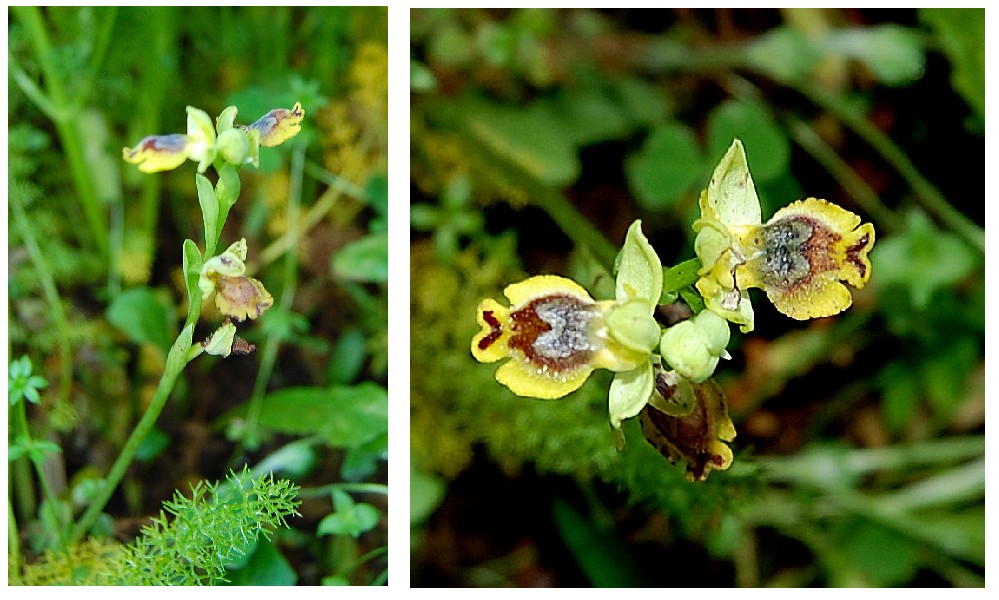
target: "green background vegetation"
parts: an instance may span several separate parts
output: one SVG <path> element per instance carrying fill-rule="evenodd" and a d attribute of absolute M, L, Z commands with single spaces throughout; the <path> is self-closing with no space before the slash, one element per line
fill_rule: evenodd
<path fill-rule="evenodd" d="M 89 567 L 65 575 L 78 583 L 114 581 L 112 553 L 145 531 L 145 554 L 167 557 L 171 532 L 150 522 L 167 502 L 168 519 L 186 517 L 225 551 L 200 566 L 237 584 L 381 584 L 387 580 L 387 10 L 383 7 L 351 8 L 37 8 L 21 7 L 9 10 L 9 223 L 8 227 L 9 357 L 30 357 L 34 375 L 49 381 L 26 413 L 32 439 L 50 444 L 28 448 L 15 436 L 16 408 L 11 408 L 9 497 L 12 538 L 11 581 L 17 580 L 19 564 L 34 564 L 21 582 L 59 583 L 59 560 Z M 184 238 L 203 241 L 204 235 L 191 161 L 170 172 L 147 175 L 124 163 L 120 153 L 147 135 L 185 132 L 187 104 L 216 116 L 229 104 L 238 107 L 237 123 L 248 124 L 275 107 L 289 108 L 298 100 L 308 113 L 301 134 L 280 148 L 262 149 L 260 169 L 242 169 L 242 192 L 222 233 L 221 249 L 245 236 L 249 246 L 249 274 L 263 281 L 276 302 L 259 321 L 242 325 L 239 333 L 258 348 L 248 357 L 200 357 L 185 369 L 164 411 L 94 531 L 96 539 L 63 553 L 64 527 L 81 511 L 150 400 L 187 307 L 181 263 Z M 204 490 L 248 465 L 254 477 L 271 472 L 298 485 L 296 515 L 264 522 L 274 531 L 258 539 L 239 510 L 262 510 Z M 207 307 L 194 340 L 205 339 L 222 319 Z M 25 390 L 25 363 L 19 362 L 10 389 Z M 189 506 L 175 491 L 190 497 L 196 484 L 201 504 Z M 49 567 L 36 563 L 44 551 L 51 551 Z M 30 458 L 39 458 L 41 478 L 31 468 Z M 245 474 L 236 487 L 252 488 Z"/>
<path fill-rule="evenodd" d="M 671 10 L 425 9 L 411 12 L 411 326 L 412 564 L 414 585 L 829 586 L 984 585 L 984 10 Z M 735 136 L 743 140 L 766 218 L 782 206 L 807 195 L 831 200 L 875 223 L 872 281 L 841 316 L 802 323 L 784 317 L 756 295 L 756 331 L 745 337 L 733 330 L 732 358 L 716 372 L 738 431 L 733 468 L 694 485 L 644 441 L 635 422 L 626 423 L 627 449 L 617 454 L 607 420 L 608 373 L 599 372 L 578 392 L 554 402 L 515 397 L 492 378 L 496 365 L 478 365 L 469 354 L 477 303 L 530 274 L 569 275 L 599 295 L 626 229 L 636 217 L 667 266 L 693 257 L 691 223 L 712 168 Z"/>

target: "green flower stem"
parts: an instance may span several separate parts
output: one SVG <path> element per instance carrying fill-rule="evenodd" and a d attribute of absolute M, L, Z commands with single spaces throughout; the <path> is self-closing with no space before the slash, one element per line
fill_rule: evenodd
<path fill-rule="evenodd" d="M 9 475 L 12 479 L 9 488 L 14 497 L 8 504 L 16 504 L 18 513 L 24 520 L 30 520 L 35 514 L 37 510 L 37 501 L 28 458 L 27 456 L 23 456 L 15 461 L 9 463 Z"/>
<path fill-rule="evenodd" d="M 179 376 L 187 362 L 187 353 L 192 344 L 193 325 L 187 325 L 175 341 L 168 354 L 165 370 L 149 406 L 132 432 L 104 480 L 98 493 L 72 530 L 70 541 L 76 543 L 82 539 L 94 524 L 124 476 L 127 469 L 137 452 L 141 443 L 153 428 Z"/>
<path fill-rule="evenodd" d="M 792 457 L 759 457 L 753 462 L 764 468 L 764 477 L 773 482 L 790 482 L 799 484 L 816 481 L 819 463 L 831 465 L 845 478 L 863 477 L 884 470 L 895 470 L 906 472 L 926 467 L 963 461 L 984 456 L 986 439 L 982 436 L 966 436 L 942 440 L 936 440 L 879 448 L 821 452 L 804 452 Z"/>
<path fill-rule="evenodd" d="M 139 95 L 139 105 L 141 109 L 141 116 L 137 121 L 139 131 L 151 132 L 160 131 L 160 114 L 166 88 L 175 78 L 175 69 L 163 68 L 163 61 L 146 64 L 140 79 L 141 91 Z M 141 180 L 139 236 L 150 243 L 149 252 L 154 252 L 153 243 L 159 218 L 160 196 L 162 178 L 154 176 L 143 176 Z M 152 55 L 157 58 L 171 56 L 176 52 L 176 7 L 164 7 L 156 9 L 155 18 L 156 27 L 152 29 Z"/>
<path fill-rule="evenodd" d="M 12 210 L 17 231 L 23 240 L 30 259 L 39 279 L 43 294 L 56 331 L 60 358 L 59 399 L 62 403 L 68 403 L 71 391 L 73 359 L 70 341 L 70 327 L 53 277 L 34 233 L 32 225 L 23 207 L 21 196 L 15 193 L 8 198 Z"/>
<path fill-rule="evenodd" d="M 618 250 L 593 224 L 579 213 L 574 206 L 563 194 L 539 179 L 533 174 L 490 149 L 488 145 L 480 143 L 474 139 L 470 139 L 471 144 L 478 150 L 481 160 L 499 173 L 501 177 L 513 182 L 524 191 L 534 204 L 543 210 L 576 245 L 590 250 L 594 257 L 608 272 L 612 272 Z M 470 135 L 462 131 L 463 137 Z"/>
<path fill-rule="evenodd" d="M 609 242 L 602 232 L 578 212 L 573 204 L 559 191 L 540 179 L 536 175 L 495 149 L 489 141 L 481 139 L 480 135 L 466 123 L 445 111 L 434 114 L 434 118 L 440 120 L 440 124 L 460 136 L 467 145 L 476 149 L 476 156 L 484 166 L 497 173 L 500 178 L 514 183 L 537 206 L 542 209 L 577 246 L 589 249 L 595 260 L 608 271 L 612 273 L 618 251 L 617 247 Z"/>
<path fill-rule="evenodd" d="M 388 551 L 387 546 L 381 546 L 370 551 L 359 557 L 352 563 L 343 568 L 338 570 L 337 574 L 346 577 L 369 560 L 376 558 L 380 556 L 387 555 Z M 378 584 L 372 581 L 372 585 L 378 585 Z"/>
<path fill-rule="evenodd" d="M 588 220 L 579 213 L 573 204 L 566 199 L 564 195 L 536 178 L 518 166 L 510 163 L 496 165 L 499 170 L 510 173 L 512 181 L 517 181 L 520 186 L 537 206 L 544 210 L 566 235 L 577 245 L 589 249 L 595 258 L 608 272 L 612 272 L 618 249 Z"/>
<path fill-rule="evenodd" d="M 664 269 L 663 290 L 663 295 L 674 293 L 688 286 L 694 285 L 699 278 L 698 272 L 702 267 L 700 259 L 695 258 L 682 262 L 675 266 Z"/>
<path fill-rule="evenodd" d="M 17 522 L 12 503 L 8 501 L 8 573 L 13 574 L 20 574 L 21 558 L 20 545 Z"/>
<path fill-rule="evenodd" d="M 878 195 L 838 154 L 835 150 L 816 133 L 814 129 L 795 117 L 787 116 L 786 119 L 792 138 L 821 165 L 827 170 L 877 225 L 878 229 L 888 233 L 898 230 L 898 220 L 890 209 L 883 203 Z"/>
<path fill-rule="evenodd" d="M 307 489 L 303 488 L 299 494 L 299 498 L 328 498 L 333 489 L 337 489 L 348 492 L 359 493 L 367 493 L 378 494 L 387 496 L 389 492 L 387 485 L 374 483 L 335 483 Z"/>
<path fill-rule="evenodd" d="M 319 166 L 306 161 L 304 171 L 315 179 L 330 186 L 315 203 L 310 207 L 302 218 L 294 236 L 292 226 L 279 238 L 268 245 L 259 254 L 261 265 L 267 265 L 273 262 L 291 247 L 297 244 L 298 236 L 312 229 L 315 225 L 324 220 L 342 196 L 345 194 L 359 200 L 365 200 L 364 190 L 345 177 L 333 174 Z"/>
<path fill-rule="evenodd" d="M 57 530 L 61 547 L 67 547 L 66 526 L 60 521 L 59 512 L 59 502 L 50 485 L 47 477 L 40 463 L 30 460 L 46 501 L 52 509 L 52 513 L 58 524 Z M 26 412 L 27 399 L 23 399 L 15 406 L 17 435 L 23 436 L 29 440 L 33 440 L 28 424 Z"/>
<path fill-rule="evenodd" d="M 10 8 L 26 30 L 45 80 L 47 101 L 44 105 L 47 109 L 47 114 L 52 118 L 69 166 L 71 178 L 82 206 L 92 240 L 102 257 L 106 257 L 109 249 L 108 227 L 96 189 L 92 173 L 87 163 L 76 119 L 84 97 L 80 95 L 71 101 L 67 96 L 63 83 L 59 78 L 48 37 L 42 20 L 40 7 L 19 6 Z M 115 15 L 111 13 L 100 36 L 107 36 Z M 102 46 L 99 38 L 95 60 L 102 60 L 106 44 Z M 86 77 L 80 92 L 85 92 L 89 87 Z M 38 97 L 36 93 L 27 95 L 34 99 Z"/>
<path fill-rule="evenodd" d="M 275 331 L 267 337 L 261 356 L 260 366 L 248 406 L 245 431 L 255 438 L 267 383 L 270 378 L 285 331 Z M 295 144 L 291 159 L 289 193 L 289 200 L 287 210 L 287 220 L 289 224 L 288 235 L 295 239 L 300 235 L 299 224 L 299 212 L 304 168 L 305 148 L 304 144 Z M 297 282 L 298 257 L 296 242 L 285 254 L 280 305 L 282 312 L 290 314 L 294 299 Z"/>
<path fill-rule="evenodd" d="M 924 177 L 901 149 L 885 134 L 838 97 L 813 85 L 797 85 L 795 89 L 824 109 L 838 118 L 882 155 L 908 183 L 924 207 L 974 247 L 984 252 L 985 246 L 985 230 L 951 205 L 943 195 Z"/>
<path fill-rule="evenodd" d="M 924 207 L 974 247 L 984 252 L 985 238 L 984 229 L 954 207 L 920 172 L 901 149 L 891 139 L 842 99 L 814 84 L 812 80 L 797 82 L 788 80 L 780 82 L 797 91 L 840 120 L 875 149 L 908 183 Z M 649 41 L 635 53 L 632 60 L 642 68 L 655 72 L 670 70 L 693 71 L 708 71 L 740 68 L 755 69 L 744 46 L 738 45 L 693 50 L 670 41 Z M 871 211 L 872 217 L 878 217 L 879 210 Z"/>

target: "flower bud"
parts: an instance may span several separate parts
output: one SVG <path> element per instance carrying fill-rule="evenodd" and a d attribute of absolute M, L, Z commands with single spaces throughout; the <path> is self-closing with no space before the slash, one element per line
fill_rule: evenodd
<path fill-rule="evenodd" d="M 680 374 L 694 382 L 700 382 L 709 378 L 713 373 L 720 357 L 724 354 L 730 335 L 728 324 L 724 319 L 713 312 L 705 310 L 694 317 L 668 328 L 662 335 L 660 346 L 661 357 Z"/>

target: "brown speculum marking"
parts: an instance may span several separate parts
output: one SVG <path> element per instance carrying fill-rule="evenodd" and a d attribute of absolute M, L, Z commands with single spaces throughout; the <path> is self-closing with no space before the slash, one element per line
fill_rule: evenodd
<path fill-rule="evenodd" d="M 650 404 L 645 406 L 640 414 L 641 429 L 647 440 L 651 444 L 673 464 L 682 458 L 687 464 L 687 472 L 697 480 L 705 480 L 709 465 L 716 468 L 724 468 L 725 458 L 712 452 L 713 444 L 718 440 L 716 418 L 712 413 L 711 403 L 716 395 L 720 398 L 721 391 L 714 382 L 709 381 L 701 384 L 694 384 L 694 391 L 696 399 L 692 412 L 684 417 L 674 417 L 660 411 Z M 672 386 L 664 387 L 656 387 L 661 392 L 671 393 Z M 721 400 L 723 408 L 725 400 Z"/>
<path fill-rule="evenodd" d="M 860 254 L 868 245 L 870 237 L 869 234 L 864 234 L 857 243 L 847 248 L 846 253 L 847 260 L 856 267 L 861 279 L 865 279 L 867 274 L 867 263 L 862 259 Z"/>
<path fill-rule="evenodd" d="M 496 341 L 502 334 L 501 323 L 497 320 L 492 311 L 482 311 L 482 319 L 491 327 L 491 331 L 477 343 L 479 349 L 484 351 Z"/>
<path fill-rule="evenodd" d="M 836 270 L 839 266 L 833 256 L 832 248 L 841 238 L 817 221 L 806 217 L 798 216 L 781 220 L 765 226 L 764 239 L 765 257 L 764 280 L 768 285 L 786 290 L 790 290 L 807 283 L 816 275 L 823 272 Z"/>
<path fill-rule="evenodd" d="M 588 362 L 594 349 L 589 336 L 590 323 L 595 315 L 593 305 L 578 298 L 566 295 L 552 295 L 536 299 L 510 314 L 511 336 L 508 346 L 518 350 L 534 365 L 558 372 L 565 372 Z"/>

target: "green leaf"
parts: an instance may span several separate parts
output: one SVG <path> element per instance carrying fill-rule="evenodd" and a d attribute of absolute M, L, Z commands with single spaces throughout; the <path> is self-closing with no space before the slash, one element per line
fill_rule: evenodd
<path fill-rule="evenodd" d="M 62 453 L 61 447 L 54 443 L 42 440 L 30 440 L 25 447 L 28 456 L 31 461 L 38 465 L 44 464 L 47 461 L 46 454 L 58 454 Z"/>
<path fill-rule="evenodd" d="M 166 372 L 180 372 L 186 366 L 188 359 L 186 355 L 192 344 L 194 327 L 196 325 L 193 323 L 184 328 L 173 343 L 167 356 Z"/>
<path fill-rule="evenodd" d="M 972 369 L 978 365 L 981 355 L 978 341 L 970 336 L 963 336 L 955 339 L 931 354 L 924 355 L 920 368 L 926 394 L 935 412 L 947 421 L 966 399 L 966 386 L 967 378 Z"/>
<path fill-rule="evenodd" d="M 462 126 L 475 136 L 477 141 L 486 145 L 494 152 L 545 183 L 554 186 L 568 185 L 577 179 L 581 168 L 572 134 L 550 107 L 537 103 L 520 106 L 500 106 L 487 102 L 474 100 L 440 107 L 455 112 L 450 118 L 460 119 Z"/>
<path fill-rule="evenodd" d="M 671 206 L 699 180 L 705 167 L 702 153 L 692 131 L 686 126 L 676 123 L 668 123 L 652 131 L 637 154 L 627 157 L 625 166 L 629 186 L 642 206 L 650 210 L 661 210 Z"/>
<path fill-rule="evenodd" d="M 436 88 L 437 82 L 431 70 L 425 65 L 415 59 L 410 59 L 410 88 L 412 92 L 431 92 Z"/>
<path fill-rule="evenodd" d="M 803 78 L 810 74 L 821 58 L 821 51 L 813 41 L 801 31 L 787 26 L 780 26 L 758 37 L 746 50 L 747 61 L 753 66 L 779 81 L 792 82 Z"/>
<path fill-rule="evenodd" d="M 902 86 L 917 80 L 923 75 L 925 62 L 922 47 L 917 32 L 906 27 L 890 24 L 870 27 L 842 29 L 830 35 L 827 46 L 831 51 L 863 62 L 882 83 L 891 86 Z"/>
<path fill-rule="evenodd" d="M 834 564 L 850 564 L 857 573 L 862 575 L 865 586 L 882 587 L 900 585 L 912 579 L 919 567 L 917 557 L 921 545 L 909 538 L 883 526 L 861 517 L 852 517 L 838 523 L 833 536 L 835 542 L 828 548 L 839 556 Z"/>
<path fill-rule="evenodd" d="M 365 282 L 384 282 L 388 280 L 388 236 L 387 232 L 369 235 L 346 245 L 338 252 L 334 256 L 332 260 L 332 270 L 339 277 L 350 280 Z"/>
<path fill-rule="evenodd" d="M 322 519 L 318 525 L 317 530 L 317 536 L 330 535 L 349 535 L 355 538 L 377 526 L 381 516 L 381 512 L 371 504 L 354 502 L 350 495 L 340 489 L 334 488 L 332 492 L 336 511 Z"/>
<path fill-rule="evenodd" d="M 366 356 L 367 337 L 361 328 L 354 327 L 344 331 L 336 342 L 330 357 L 327 374 L 329 384 L 349 384 L 357 378 L 363 368 Z"/>
<path fill-rule="evenodd" d="M 196 184 L 200 206 L 202 211 L 205 230 L 206 246 L 208 254 L 213 254 L 214 247 L 219 237 L 219 229 L 218 225 L 219 213 L 219 204 L 216 193 L 209 180 L 204 175 L 196 174 Z"/>
<path fill-rule="evenodd" d="M 286 558 L 282 555 L 274 540 L 258 539 L 253 552 L 246 559 L 243 565 L 238 569 L 227 570 L 226 574 L 230 585 L 239 586 L 294 586 L 298 580 L 298 575 Z"/>
<path fill-rule="evenodd" d="M 32 374 L 33 367 L 30 357 L 23 354 L 19 359 L 13 361 L 9 364 L 8 391 L 9 406 L 13 406 L 25 398 L 29 401 L 36 404 L 40 403 L 40 397 L 38 390 L 48 387 L 48 382 L 44 377 Z"/>
<path fill-rule="evenodd" d="M 442 478 L 419 470 L 411 460 L 410 477 L 410 526 L 419 525 L 434 512 L 443 499 L 446 492 L 446 484 Z"/>
<path fill-rule="evenodd" d="M 984 506 L 980 505 L 956 513 L 953 508 L 946 511 L 920 515 L 920 522 L 926 534 L 936 540 L 939 546 L 948 553 L 955 557 L 970 561 L 981 566 L 985 566 L 985 521 Z"/>
<path fill-rule="evenodd" d="M 916 414 L 921 384 L 918 378 L 911 376 L 915 367 L 905 361 L 899 360 L 886 365 L 879 376 L 879 380 L 883 389 L 881 398 L 881 411 L 886 423 L 891 431 L 895 433 L 900 433 Z"/>
<path fill-rule="evenodd" d="M 229 209 L 235 204 L 239 197 L 241 189 L 241 184 L 237 168 L 231 164 L 226 163 L 218 170 L 219 178 L 215 190 L 217 197 L 220 214 L 226 215 Z"/>
<path fill-rule="evenodd" d="M 598 529 L 594 524 L 594 520 L 581 515 L 567 503 L 561 500 L 555 500 L 552 505 L 552 514 L 554 523 L 562 539 L 593 586 L 618 588 L 640 586 L 646 579 L 638 568 L 624 544 L 616 537 L 609 532 Z"/>
<path fill-rule="evenodd" d="M 735 100 L 729 100 L 716 107 L 708 117 L 708 151 L 710 156 L 720 156 L 729 147 L 733 139 L 741 140 L 748 158 L 748 168 L 755 180 L 762 181 L 777 178 L 788 169 L 790 156 L 790 143 L 784 131 L 770 116 L 765 108 L 758 103 Z"/>
<path fill-rule="evenodd" d="M 271 432 L 302 436 L 318 435 L 330 446 L 348 448 L 358 447 L 372 440 L 388 431 L 387 418 L 388 406 L 386 389 L 369 381 L 355 386 L 332 386 L 328 388 L 306 387 L 283 388 L 265 396 L 260 406 L 259 423 L 262 428 Z M 239 414 L 245 413 L 246 408 L 242 407 L 234 413 Z"/>
<path fill-rule="evenodd" d="M 13 462 L 26 455 L 27 449 L 20 445 L 14 445 L 8 446 L 8 462 Z"/>
<path fill-rule="evenodd" d="M 618 139 L 627 134 L 631 127 L 617 100 L 608 93 L 601 81 L 595 81 L 593 77 L 584 77 L 584 81 L 579 84 L 561 89 L 557 96 L 551 102 L 547 111 L 554 119 L 558 120 L 570 135 L 572 143 L 578 146 L 584 146 L 607 140 Z"/>
<path fill-rule="evenodd" d="M 195 302 L 195 293 L 200 299 L 201 293 L 198 283 L 203 262 L 202 254 L 194 241 L 189 239 L 185 239 L 183 247 L 183 272 L 187 289 L 189 311 Z"/>
<path fill-rule="evenodd" d="M 375 211 L 379 215 L 384 217 L 388 215 L 388 178 L 386 174 L 382 173 L 376 173 L 370 177 L 365 187 L 365 197 L 368 203 Z"/>
<path fill-rule="evenodd" d="M 311 440 L 297 440 L 291 442 L 271 453 L 251 469 L 251 475 L 258 476 L 273 473 L 279 473 L 292 478 L 299 478 L 309 473 L 315 464 L 316 460 L 316 453 Z"/>
<path fill-rule="evenodd" d="M 142 462 L 148 462 L 160 455 L 170 442 L 170 437 L 163 431 L 154 427 L 140 443 L 135 455 L 135 459 Z"/>
<path fill-rule="evenodd" d="M 106 315 L 109 322 L 124 332 L 131 341 L 138 343 L 149 342 L 167 351 L 172 343 L 175 329 L 171 309 L 152 289 L 145 287 L 137 287 L 122 292 L 107 309 Z"/>
<path fill-rule="evenodd" d="M 931 27 L 951 65 L 951 85 L 967 102 L 983 123 L 985 116 L 985 8 L 920 8 L 919 19 Z"/>
<path fill-rule="evenodd" d="M 914 307 L 921 310 L 929 306 L 932 294 L 938 289 L 953 286 L 971 274 L 978 264 L 977 253 L 954 234 L 937 230 L 926 215 L 918 210 L 909 214 L 905 234 L 878 241 L 870 255 L 876 286 L 899 285 L 908 289 Z"/>

